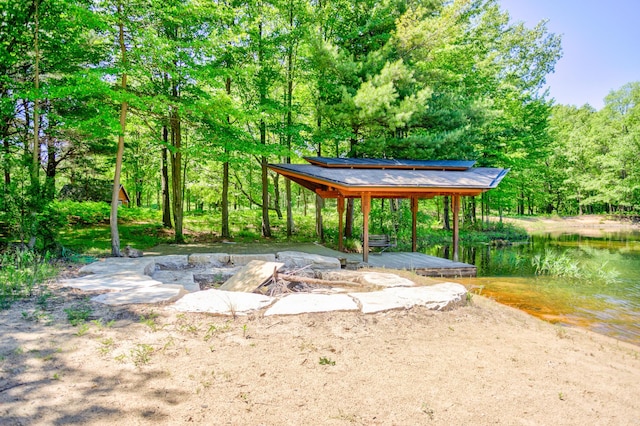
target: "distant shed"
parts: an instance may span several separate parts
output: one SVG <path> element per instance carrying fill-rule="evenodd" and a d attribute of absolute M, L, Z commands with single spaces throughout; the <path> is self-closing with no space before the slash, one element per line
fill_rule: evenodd
<path fill-rule="evenodd" d="M 127 191 L 126 190 L 122 184 L 121 183 L 119 191 L 118 198 L 119 205 L 123 205 L 127 207 L 129 206 L 130 202 L 130 198 Z"/>

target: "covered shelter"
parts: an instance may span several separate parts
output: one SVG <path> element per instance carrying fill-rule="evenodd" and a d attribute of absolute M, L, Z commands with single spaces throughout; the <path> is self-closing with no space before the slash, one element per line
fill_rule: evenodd
<path fill-rule="evenodd" d="M 324 198 L 336 198 L 339 218 L 339 250 L 343 251 L 343 238 L 345 199 L 352 198 L 360 198 L 363 217 L 363 261 L 368 263 L 369 241 L 369 216 L 372 198 L 406 198 L 411 200 L 412 222 L 412 252 L 417 250 L 417 222 L 418 200 L 438 196 L 450 196 L 452 201 L 453 225 L 453 253 L 454 261 L 458 260 L 460 196 L 476 196 L 496 187 L 507 173 L 509 169 L 474 167 L 475 161 L 459 161 L 445 160 L 439 161 L 308 157 L 304 158 L 310 164 L 270 164 L 269 168 Z"/>

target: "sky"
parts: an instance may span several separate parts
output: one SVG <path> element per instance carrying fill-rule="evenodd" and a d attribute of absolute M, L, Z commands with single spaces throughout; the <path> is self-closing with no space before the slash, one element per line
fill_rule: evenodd
<path fill-rule="evenodd" d="M 513 22 L 523 21 L 529 29 L 542 20 L 548 20 L 547 28 L 551 32 L 562 36 L 563 57 L 557 62 L 554 73 L 546 77 L 551 96 L 559 104 L 582 106 L 587 103 L 598 110 L 603 107 L 605 97 L 613 90 L 617 90 L 627 83 L 640 81 L 640 0 L 498 0 L 503 9 L 508 11 Z"/>

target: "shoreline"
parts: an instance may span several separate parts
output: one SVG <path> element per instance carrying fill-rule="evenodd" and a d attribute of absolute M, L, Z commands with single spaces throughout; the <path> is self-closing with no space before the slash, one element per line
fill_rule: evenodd
<path fill-rule="evenodd" d="M 545 216 L 523 217 L 503 217 L 503 222 L 513 224 L 523 228 L 530 234 L 560 234 L 564 233 L 569 229 L 571 233 L 582 235 L 586 237 L 601 237 L 606 234 L 624 231 L 636 231 L 640 232 L 640 223 L 633 223 L 629 221 L 621 221 L 610 216 L 590 215 L 583 215 L 581 216 L 569 216 L 565 217 L 555 216 L 549 217 Z M 500 219 L 494 216 L 492 220 L 498 221 Z"/>

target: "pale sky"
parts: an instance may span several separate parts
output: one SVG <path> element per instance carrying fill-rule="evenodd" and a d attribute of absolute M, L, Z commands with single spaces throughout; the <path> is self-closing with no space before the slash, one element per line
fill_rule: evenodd
<path fill-rule="evenodd" d="M 508 11 L 514 22 L 524 21 L 527 27 L 532 27 L 541 20 L 548 19 L 547 29 L 562 36 L 563 57 L 556 63 L 555 72 L 547 77 L 547 84 L 550 88 L 550 95 L 560 104 L 581 106 L 587 103 L 597 109 L 603 108 L 605 96 L 611 91 L 621 88 L 624 84 L 640 80 L 640 0 L 499 0 L 502 8 Z"/>

